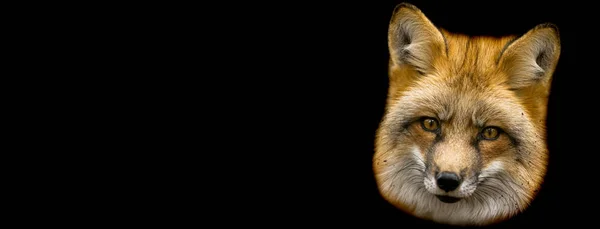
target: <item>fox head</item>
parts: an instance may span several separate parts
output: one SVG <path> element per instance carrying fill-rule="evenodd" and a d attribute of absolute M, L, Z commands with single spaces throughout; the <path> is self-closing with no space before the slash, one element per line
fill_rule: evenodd
<path fill-rule="evenodd" d="M 376 180 L 380 193 L 386 200 L 400 209 L 415 216 L 441 223 L 457 225 L 487 225 L 505 220 L 525 210 L 536 195 L 546 174 L 548 151 L 546 143 L 546 126 L 547 105 L 552 77 L 559 58 L 560 44 L 557 27 L 551 24 L 538 25 L 521 36 L 492 37 L 455 34 L 434 26 L 419 9 L 412 5 L 403 3 L 395 8 L 389 25 L 388 36 L 388 45 L 390 53 L 389 76 L 389 89 L 384 116 L 377 131 L 373 166 Z"/>

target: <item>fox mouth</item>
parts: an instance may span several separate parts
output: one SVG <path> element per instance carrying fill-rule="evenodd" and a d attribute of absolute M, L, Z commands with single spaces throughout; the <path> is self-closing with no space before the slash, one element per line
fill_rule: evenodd
<path fill-rule="evenodd" d="M 453 203 L 457 202 L 462 199 L 460 198 L 459 198 L 443 195 L 436 195 L 437 198 L 441 201 L 445 203 Z"/>

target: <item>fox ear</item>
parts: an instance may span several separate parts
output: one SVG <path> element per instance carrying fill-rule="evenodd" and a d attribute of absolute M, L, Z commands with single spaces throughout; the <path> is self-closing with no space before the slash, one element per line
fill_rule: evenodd
<path fill-rule="evenodd" d="M 445 55 L 446 49 L 445 39 L 442 34 L 419 9 L 412 5 L 405 3 L 401 3 L 395 7 L 390 23 L 388 33 L 388 43 L 392 64 L 396 66 L 409 65 L 413 67 L 420 72 L 424 72 L 432 68 L 432 62 L 437 55 Z"/>
<path fill-rule="evenodd" d="M 522 36 L 512 42 L 508 43 L 498 60 L 500 68 L 508 75 L 508 83 L 512 89 L 517 89 L 538 84 L 548 87 L 560 55 L 560 42 L 558 29 L 555 25 L 547 23 L 539 25 L 532 29 Z"/>

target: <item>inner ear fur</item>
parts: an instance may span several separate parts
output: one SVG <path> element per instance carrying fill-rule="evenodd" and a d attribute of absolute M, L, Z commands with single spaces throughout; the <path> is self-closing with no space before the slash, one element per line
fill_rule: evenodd
<path fill-rule="evenodd" d="M 390 52 L 392 67 L 399 67 L 407 65 L 420 72 L 431 70 L 434 58 L 439 55 L 446 55 L 446 48 L 445 40 L 442 34 L 418 8 L 410 4 L 403 3 L 396 6 L 390 22 L 388 33 L 388 44 Z"/>
<path fill-rule="evenodd" d="M 517 89 L 538 84 L 546 86 L 550 83 L 551 79 L 560 56 L 560 41 L 558 29 L 556 25 L 549 23 L 545 23 L 537 26 L 507 45 L 499 58 L 498 63 L 500 67 L 507 75 L 507 81 L 513 89 Z"/>

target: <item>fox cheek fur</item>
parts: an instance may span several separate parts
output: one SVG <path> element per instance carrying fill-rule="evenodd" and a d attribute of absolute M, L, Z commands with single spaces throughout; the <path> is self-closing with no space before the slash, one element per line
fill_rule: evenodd
<path fill-rule="evenodd" d="M 417 217 L 441 223 L 456 225 L 487 225 L 505 220 L 525 210 L 535 197 L 542 184 L 545 175 L 548 156 L 545 125 L 548 97 L 553 74 L 560 55 L 560 42 L 557 27 L 551 24 L 542 24 L 519 36 L 491 37 L 474 37 L 450 32 L 434 26 L 419 9 L 412 5 L 404 3 L 397 6 L 392 15 L 388 32 L 388 46 L 390 51 L 389 88 L 384 116 L 377 131 L 373 167 L 378 187 L 382 197 L 398 208 Z"/>

